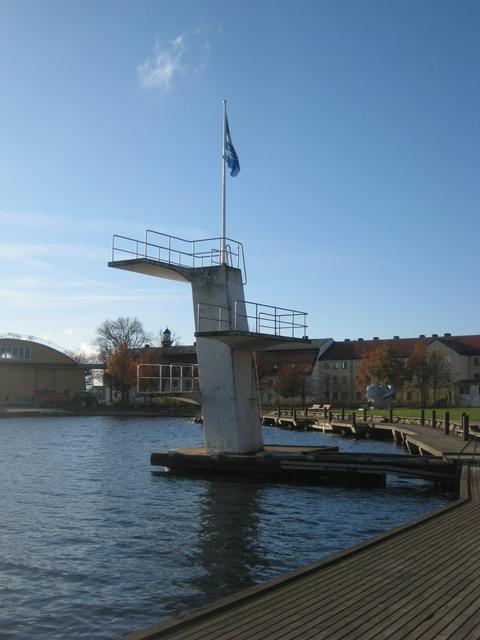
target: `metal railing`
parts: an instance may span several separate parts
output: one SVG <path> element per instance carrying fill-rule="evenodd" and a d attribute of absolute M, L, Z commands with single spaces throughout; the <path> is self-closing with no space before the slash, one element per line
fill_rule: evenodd
<path fill-rule="evenodd" d="M 198 393 L 200 389 L 199 384 L 198 364 L 155 364 L 145 363 L 137 365 L 137 393 L 142 394 L 155 394 Z"/>
<path fill-rule="evenodd" d="M 145 239 L 141 240 L 115 234 L 112 241 L 112 262 L 124 259 L 129 256 L 139 259 L 144 258 L 183 267 L 194 268 L 217 266 L 222 263 L 222 238 L 210 238 L 198 240 L 188 240 L 147 229 L 145 233 Z M 228 265 L 241 270 L 243 275 L 243 285 L 247 282 L 243 245 L 239 242 L 225 237 L 225 258 Z"/>
<path fill-rule="evenodd" d="M 214 331 L 242 331 L 250 333 L 262 334 L 293 338 L 307 338 L 307 313 L 244 300 L 236 300 L 234 304 L 233 321 L 230 315 L 230 310 L 226 306 L 201 303 L 197 304 L 197 331 L 201 332 Z"/>
<path fill-rule="evenodd" d="M 307 313 L 295 310 L 289 309 L 248 301 L 241 301 L 237 300 L 235 303 L 235 330 L 240 330 L 242 326 L 246 323 L 250 332 L 270 334 L 277 336 L 281 336 L 295 338 L 307 338 Z"/>
<path fill-rule="evenodd" d="M 221 331 L 230 330 L 232 325 L 230 318 L 230 311 L 228 307 L 225 306 L 199 302 L 196 311 L 197 316 L 196 321 L 197 331 Z"/>

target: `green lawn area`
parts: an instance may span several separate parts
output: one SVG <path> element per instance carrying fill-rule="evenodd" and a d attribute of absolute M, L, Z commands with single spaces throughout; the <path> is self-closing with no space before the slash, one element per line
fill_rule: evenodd
<path fill-rule="evenodd" d="M 480 422 L 480 407 L 466 408 L 455 407 L 448 409 L 451 421 L 460 422 L 461 420 L 461 414 L 464 412 L 468 414 L 471 422 Z M 411 417 L 415 417 L 419 418 L 421 414 L 421 409 L 417 408 L 397 407 L 393 411 L 393 416 Z M 389 417 L 389 409 L 369 409 L 367 414 L 371 415 L 384 416 Z M 437 408 L 436 411 L 436 415 L 438 420 L 442 419 L 446 410 Z M 425 419 L 431 419 L 431 409 L 425 409 Z"/>

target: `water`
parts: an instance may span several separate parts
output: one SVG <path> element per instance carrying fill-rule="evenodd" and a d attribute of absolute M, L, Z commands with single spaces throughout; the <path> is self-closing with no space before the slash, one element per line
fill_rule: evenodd
<path fill-rule="evenodd" d="M 397 481 L 386 489 L 368 490 L 267 484 L 161 476 L 152 474 L 149 462 L 150 452 L 202 444 L 202 428 L 183 419 L 87 417 L 53 418 L 4 419 L 0 421 L 0 548 L 0 637 L 7 639 L 111 639 L 221 597 L 337 551 L 445 504 L 452 496 L 435 494 L 421 482 Z M 267 427 L 264 436 L 267 443 L 338 444 L 342 450 L 404 452 L 390 443 L 348 440 L 311 432 L 293 433 Z"/>

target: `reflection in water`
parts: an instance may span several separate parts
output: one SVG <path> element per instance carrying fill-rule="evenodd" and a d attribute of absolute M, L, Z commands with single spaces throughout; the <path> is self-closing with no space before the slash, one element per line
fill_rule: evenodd
<path fill-rule="evenodd" d="M 193 578 L 192 583 L 205 596 L 205 600 L 209 601 L 220 593 L 227 594 L 252 585 L 256 582 L 255 576 L 259 568 L 268 569 L 265 550 L 259 542 L 258 528 L 259 520 L 259 495 L 262 490 L 261 485 L 218 479 L 208 481 L 208 488 L 201 505 L 199 517 L 197 560 L 204 573 Z"/>

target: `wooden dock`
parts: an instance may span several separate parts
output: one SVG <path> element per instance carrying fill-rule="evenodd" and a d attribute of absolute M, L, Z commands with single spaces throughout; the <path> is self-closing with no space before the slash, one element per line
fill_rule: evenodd
<path fill-rule="evenodd" d="M 207 606 L 188 615 L 126 636 L 124 640 L 290 640 L 415 640 L 479 640 L 480 631 L 480 467 L 467 463 L 463 468 L 460 496 L 459 500 L 443 509 L 336 555 Z"/>

